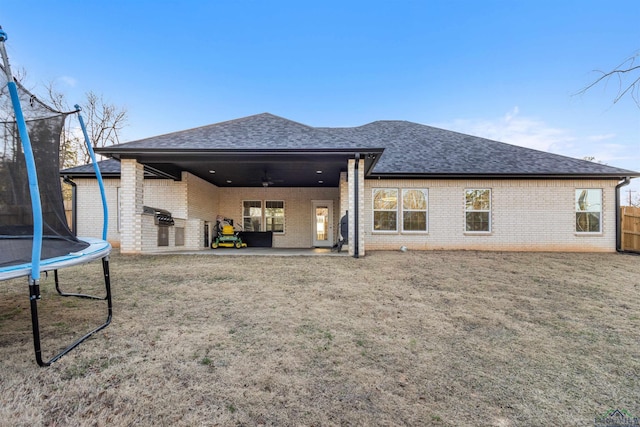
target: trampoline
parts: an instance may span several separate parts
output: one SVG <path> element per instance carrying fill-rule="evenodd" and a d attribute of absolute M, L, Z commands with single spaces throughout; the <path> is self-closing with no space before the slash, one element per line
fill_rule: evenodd
<path fill-rule="evenodd" d="M 0 281 L 25 277 L 28 285 L 34 348 L 36 361 L 40 366 L 48 366 L 75 348 L 90 337 L 110 324 L 112 317 L 112 303 L 109 270 L 109 258 L 111 247 L 107 240 L 107 208 L 103 182 L 79 107 L 70 112 L 57 111 L 39 100 L 15 80 L 12 74 L 5 46 L 7 35 L 0 27 L 0 54 L 2 58 L 0 71 Z M 102 198 L 103 216 L 102 239 L 76 237 L 67 223 L 59 173 L 61 136 L 66 120 L 71 114 L 77 117 L 85 142 L 93 163 Z M 41 298 L 40 289 L 41 273 L 53 272 L 56 291 L 59 296 L 100 300 L 105 302 L 105 319 L 100 321 L 100 325 L 45 360 L 42 353 L 38 309 L 38 302 Z M 61 289 L 59 270 L 101 259 L 104 294 L 99 296 L 65 292 Z"/>

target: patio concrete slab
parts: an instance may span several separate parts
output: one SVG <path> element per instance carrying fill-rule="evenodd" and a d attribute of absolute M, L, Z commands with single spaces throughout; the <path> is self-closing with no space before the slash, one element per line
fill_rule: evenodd
<path fill-rule="evenodd" d="M 333 251 L 329 248 L 278 248 L 256 247 L 241 248 L 243 249 L 229 248 L 205 249 L 200 250 L 168 251 L 148 253 L 155 255 L 171 254 L 172 255 L 195 255 L 218 256 L 349 256 L 346 246 L 341 252 Z"/>

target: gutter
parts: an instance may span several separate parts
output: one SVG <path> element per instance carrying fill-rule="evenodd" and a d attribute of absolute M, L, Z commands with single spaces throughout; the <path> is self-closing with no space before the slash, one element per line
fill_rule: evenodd
<path fill-rule="evenodd" d="M 570 174 L 556 173 L 524 174 L 520 173 L 516 174 L 500 173 L 491 174 L 483 173 L 389 173 L 372 173 L 369 178 L 376 179 L 586 179 L 590 178 L 599 179 L 611 179 L 613 178 L 620 179 L 621 173 L 591 174 Z M 640 173 L 636 173 L 631 171 L 621 171 L 624 172 L 629 172 L 628 178 L 635 177 L 640 177 Z"/>
<path fill-rule="evenodd" d="M 639 255 L 637 252 L 631 251 L 627 251 L 622 249 L 622 219 L 620 214 L 621 206 L 621 200 L 620 191 L 622 187 L 629 185 L 631 178 L 626 176 L 615 188 L 616 212 L 615 218 L 616 222 L 616 251 L 619 253 Z"/>
<path fill-rule="evenodd" d="M 136 158 L 147 156 L 158 156 L 179 154 L 190 157 L 198 157 L 207 155 L 224 156 L 269 155 L 280 156 L 284 154 L 302 156 L 312 154 L 318 154 L 342 156 L 352 154 L 355 152 L 362 153 L 370 153 L 378 156 L 383 154 L 384 148 L 315 148 L 284 148 L 280 149 L 266 148 L 263 149 L 257 148 L 191 148 L 178 147 L 174 148 L 125 148 L 115 149 L 111 146 L 96 148 L 96 153 L 113 158 L 118 159 L 129 156 Z"/>
<path fill-rule="evenodd" d="M 63 178 L 63 182 L 70 185 L 72 188 L 72 218 L 73 230 L 72 228 L 73 235 L 77 237 L 77 184 L 70 179 L 66 174 Z"/>

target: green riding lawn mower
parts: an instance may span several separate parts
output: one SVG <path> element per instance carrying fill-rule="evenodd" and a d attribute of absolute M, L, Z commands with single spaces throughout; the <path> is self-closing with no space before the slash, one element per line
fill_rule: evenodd
<path fill-rule="evenodd" d="M 211 248 L 215 249 L 219 247 L 234 247 L 238 249 L 247 247 L 247 244 L 243 242 L 240 233 L 241 230 L 234 227 L 232 219 L 224 218 L 217 218 L 216 234 L 211 243 Z"/>

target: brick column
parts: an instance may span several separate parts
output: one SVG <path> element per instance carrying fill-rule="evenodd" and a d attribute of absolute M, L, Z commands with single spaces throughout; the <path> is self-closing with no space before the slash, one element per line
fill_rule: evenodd
<path fill-rule="evenodd" d="M 339 219 L 343 216 L 349 208 L 348 201 L 349 203 L 349 189 L 348 185 L 347 172 L 341 172 L 340 177 L 339 188 L 340 192 Z"/>
<path fill-rule="evenodd" d="M 141 253 L 142 249 L 142 220 L 141 216 L 143 208 L 144 192 L 143 180 L 144 178 L 144 170 L 143 165 L 138 163 L 135 159 L 121 159 L 121 198 L 120 202 L 121 216 L 121 253 Z"/>

